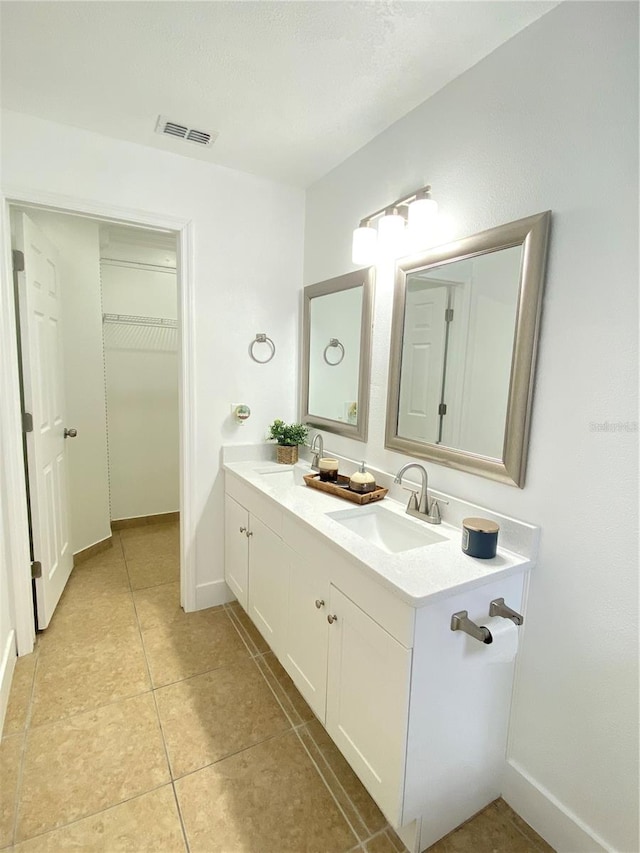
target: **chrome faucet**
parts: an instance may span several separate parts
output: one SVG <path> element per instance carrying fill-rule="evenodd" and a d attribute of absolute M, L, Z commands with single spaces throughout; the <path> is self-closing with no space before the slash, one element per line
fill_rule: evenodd
<path fill-rule="evenodd" d="M 317 432 L 314 437 L 310 448 L 313 455 L 311 465 L 312 470 L 319 471 L 319 460 L 323 457 L 324 453 L 323 437 L 321 433 Z"/>
<path fill-rule="evenodd" d="M 430 502 L 428 496 L 428 477 L 426 469 L 422 465 L 415 463 L 408 463 L 399 470 L 394 479 L 395 483 L 401 484 L 403 475 L 411 468 L 415 468 L 420 471 L 421 477 L 421 489 L 419 494 L 412 489 L 405 513 L 427 522 L 434 524 L 441 524 L 441 517 L 439 503 L 448 503 L 435 498 Z"/>

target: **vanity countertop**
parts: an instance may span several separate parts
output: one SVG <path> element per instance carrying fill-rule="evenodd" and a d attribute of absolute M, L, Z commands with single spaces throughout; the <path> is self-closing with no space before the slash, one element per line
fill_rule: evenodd
<path fill-rule="evenodd" d="M 445 537 L 445 541 L 397 553 L 387 553 L 326 514 L 347 509 L 360 509 L 352 503 L 304 485 L 303 474 L 311 472 L 308 465 L 285 466 L 254 460 L 238 462 L 224 462 L 224 469 L 276 503 L 283 511 L 325 538 L 380 583 L 412 606 L 418 607 L 461 591 L 481 586 L 491 581 L 527 570 L 534 565 L 533 556 L 520 555 L 500 547 L 495 558 L 487 560 L 478 559 L 465 555 L 461 549 L 461 529 L 444 523 L 434 526 L 407 516 L 403 505 L 388 497 L 376 504 L 420 527 L 426 526 Z M 293 471 L 293 477 L 277 476 L 286 469 Z M 524 525 L 531 530 L 537 530 L 529 525 Z"/>

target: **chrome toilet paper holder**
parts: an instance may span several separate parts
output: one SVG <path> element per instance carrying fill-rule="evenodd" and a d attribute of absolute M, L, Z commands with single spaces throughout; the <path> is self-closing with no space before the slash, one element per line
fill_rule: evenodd
<path fill-rule="evenodd" d="M 468 611 L 464 610 L 452 614 L 450 626 L 452 631 L 462 631 L 468 634 L 475 639 L 485 644 L 489 644 L 493 642 L 493 637 L 490 630 L 484 626 L 479 626 L 468 618 Z"/>
<path fill-rule="evenodd" d="M 462 631 L 468 634 L 475 639 L 485 644 L 489 644 L 493 642 L 493 637 L 490 630 L 484 626 L 480 626 L 468 618 L 468 611 L 464 610 L 452 614 L 450 626 L 452 631 Z M 513 621 L 516 626 L 522 625 L 524 620 L 522 615 L 507 606 L 502 597 L 490 601 L 489 612 L 490 617 L 498 616 Z"/>
<path fill-rule="evenodd" d="M 489 613 L 489 617 L 498 616 L 512 620 L 515 625 L 519 626 L 523 624 L 523 616 L 507 606 L 503 597 L 494 599 L 490 602 Z"/>

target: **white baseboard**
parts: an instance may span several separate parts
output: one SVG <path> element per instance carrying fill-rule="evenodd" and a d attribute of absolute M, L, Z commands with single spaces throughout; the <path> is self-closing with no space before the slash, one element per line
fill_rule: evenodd
<path fill-rule="evenodd" d="M 14 629 L 11 629 L 6 639 L 0 664 L 0 734 L 3 729 L 13 675 L 17 658 L 16 643 L 16 634 Z"/>
<path fill-rule="evenodd" d="M 559 801 L 546 789 L 538 783 L 516 762 L 511 759 L 507 761 L 503 782 L 502 795 L 504 800 L 559 853 L 608 853 L 614 849 L 605 842 L 589 827 Z"/>
<path fill-rule="evenodd" d="M 224 580 L 219 580 L 197 585 L 196 590 L 196 611 L 230 602 L 235 598 Z"/>

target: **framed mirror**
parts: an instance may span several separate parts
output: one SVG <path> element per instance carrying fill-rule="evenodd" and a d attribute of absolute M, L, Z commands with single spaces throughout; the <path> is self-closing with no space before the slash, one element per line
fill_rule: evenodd
<path fill-rule="evenodd" d="M 367 437 L 373 292 L 373 269 L 363 269 L 305 287 L 303 313 L 303 355 L 301 393 L 302 421 L 324 430 L 364 441 Z"/>
<path fill-rule="evenodd" d="M 385 447 L 520 487 L 524 485 L 536 353 L 550 215 L 547 211 L 399 261 L 396 267 Z"/>

